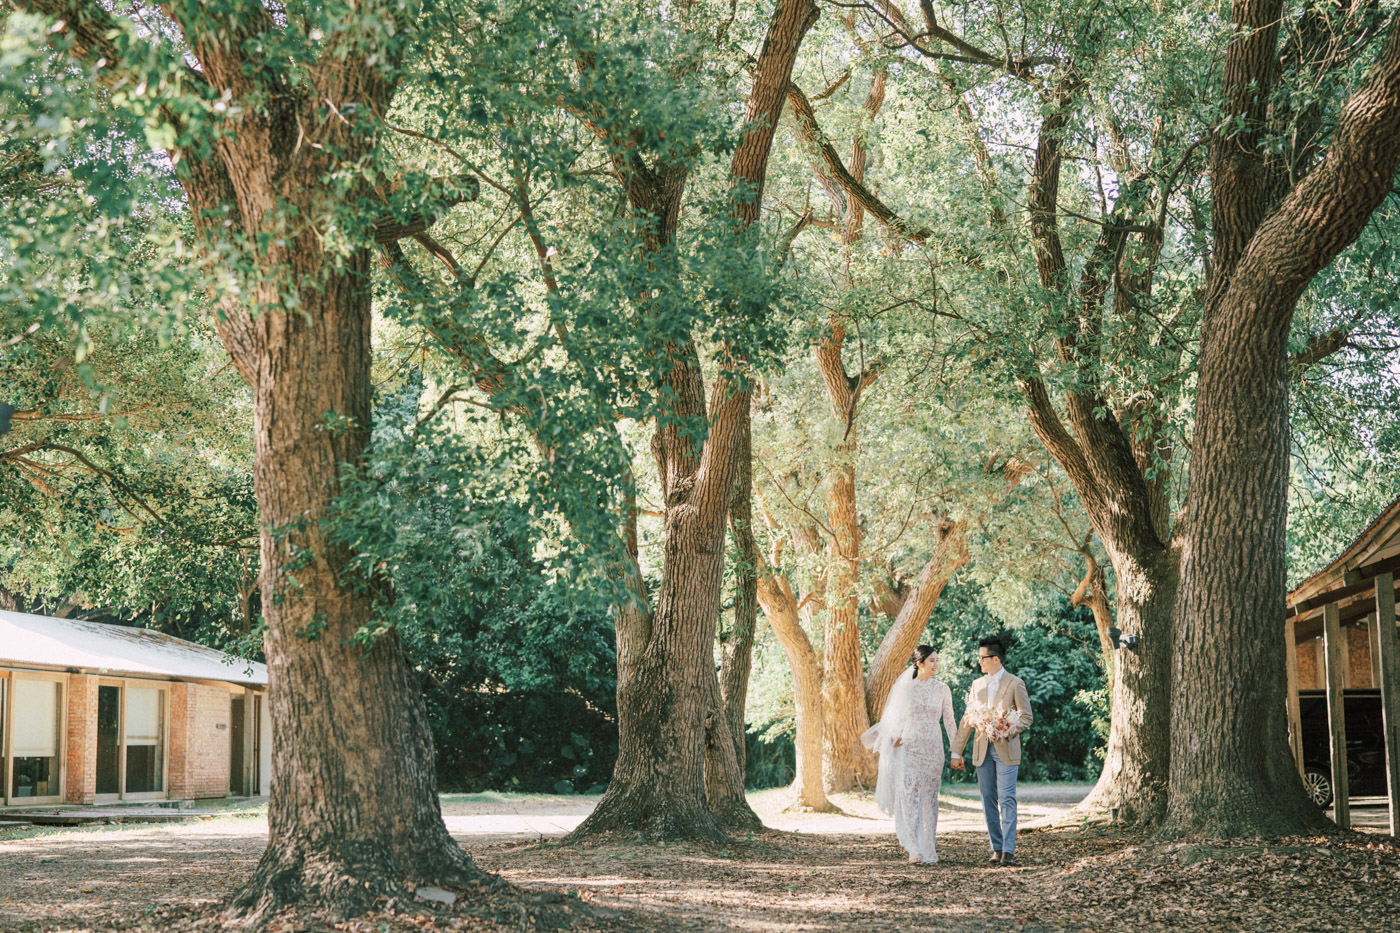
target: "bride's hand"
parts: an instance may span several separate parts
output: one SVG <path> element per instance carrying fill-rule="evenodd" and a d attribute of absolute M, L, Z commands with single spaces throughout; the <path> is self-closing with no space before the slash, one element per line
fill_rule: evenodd
<path fill-rule="evenodd" d="M 902 738 L 897 738 L 893 743 L 893 747 L 898 747 L 902 746 Z"/>

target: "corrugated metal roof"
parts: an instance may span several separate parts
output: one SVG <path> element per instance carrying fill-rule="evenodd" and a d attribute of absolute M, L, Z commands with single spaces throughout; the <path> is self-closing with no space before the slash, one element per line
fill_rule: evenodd
<path fill-rule="evenodd" d="M 267 685 L 267 668 L 263 664 L 233 657 L 222 651 L 151 630 L 26 614 L 0 610 L 0 666 L 22 667 L 29 665 L 97 670 L 114 674 L 151 675 L 256 685 Z"/>

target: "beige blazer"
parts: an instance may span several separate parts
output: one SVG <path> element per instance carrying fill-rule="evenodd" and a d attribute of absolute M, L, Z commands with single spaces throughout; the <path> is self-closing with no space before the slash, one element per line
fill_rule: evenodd
<path fill-rule="evenodd" d="M 1017 709 L 1023 712 L 1024 720 L 1019 733 L 996 743 L 997 755 L 1003 764 L 1019 765 L 1021 760 L 1021 745 L 1020 734 L 1030 727 L 1033 717 L 1026 687 L 1022 680 L 1009 672 L 1005 671 L 995 697 L 989 705 L 994 708 Z M 952 753 L 961 754 L 969 736 L 975 730 L 968 721 L 965 710 L 963 720 L 952 742 Z M 973 765 L 981 766 L 985 759 L 989 741 L 980 732 L 975 735 Z M 970 689 L 974 696 L 980 697 L 989 676 L 983 676 L 974 681 Z"/>

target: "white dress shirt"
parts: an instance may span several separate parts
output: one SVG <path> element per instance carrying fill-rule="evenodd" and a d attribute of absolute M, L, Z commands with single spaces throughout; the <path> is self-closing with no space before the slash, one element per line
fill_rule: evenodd
<path fill-rule="evenodd" d="M 994 702 L 1001 682 L 1005 674 L 1004 666 L 995 673 L 989 675 L 984 686 L 985 692 L 984 699 L 984 703 L 990 708 Z"/>

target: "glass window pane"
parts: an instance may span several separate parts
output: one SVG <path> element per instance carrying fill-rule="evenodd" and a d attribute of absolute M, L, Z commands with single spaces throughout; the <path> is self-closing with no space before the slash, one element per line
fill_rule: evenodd
<path fill-rule="evenodd" d="M 96 794 L 117 794 L 120 790 L 119 765 L 119 730 L 120 686 L 100 686 L 98 693 L 96 766 Z"/>
<path fill-rule="evenodd" d="M 57 721 L 60 705 L 59 701 L 61 685 L 53 682 L 20 679 L 15 681 L 16 714 L 14 718 L 14 739 L 13 754 L 17 757 L 50 757 L 58 754 Z"/>
<path fill-rule="evenodd" d="M 161 703 L 162 691 L 157 689 L 128 688 L 126 699 L 126 745 L 154 745 L 159 743 L 161 727 Z"/>
<path fill-rule="evenodd" d="M 60 795 L 58 754 L 62 704 L 62 683 L 15 678 L 13 682 L 14 721 L 11 753 L 14 759 L 12 789 L 12 797 L 43 797 Z"/>
<path fill-rule="evenodd" d="M 163 691 L 157 689 L 127 688 L 125 692 L 126 721 L 126 793 L 160 792 L 163 788 Z"/>

